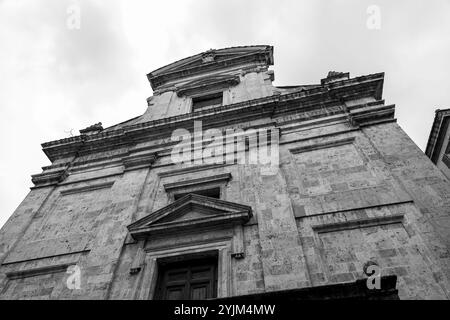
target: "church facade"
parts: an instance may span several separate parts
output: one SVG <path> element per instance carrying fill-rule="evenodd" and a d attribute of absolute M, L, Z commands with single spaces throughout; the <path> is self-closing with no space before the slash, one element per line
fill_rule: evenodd
<path fill-rule="evenodd" d="M 450 292 L 450 183 L 396 123 L 394 105 L 385 103 L 382 96 L 384 73 L 351 78 L 348 73 L 331 72 L 316 84 L 279 87 L 273 85 L 273 47 L 262 45 L 211 50 L 174 62 L 147 75 L 154 94 L 147 99 L 148 109 L 143 115 L 108 128 L 99 123 L 79 131 L 80 135 L 42 144 L 43 150 L 52 163 L 32 178 L 33 185 L 29 193 L 0 231 L 0 299 L 218 299 L 280 297 L 284 299 L 357 298 L 416 299 L 449 299 Z"/>

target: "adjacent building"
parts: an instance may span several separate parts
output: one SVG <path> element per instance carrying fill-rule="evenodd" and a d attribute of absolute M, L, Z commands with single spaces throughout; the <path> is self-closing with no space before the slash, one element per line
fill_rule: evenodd
<path fill-rule="evenodd" d="M 442 110 L 438 109 L 435 113 L 435 117 L 430 134 L 426 149 L 426 154 L 431 160 L 443 173 L 450 181 L 450 125 L 449 127 L 450 119 L 450 109 L 446 109 Z"/>
<path fill-rule="evenodd" d="M 396 123 L 393 104 L 385 103 L 382 96 L 384 73 L 379 73 L 351 78 L 348 73 L 332 72 L 315 84 L 274 87 L 273 46 L 259 45 L 210 50 L 172 63 L 147 74 L 154 95 L 147 99 L 148 109 L 143 115 L 107 128 L 98 123 L 80 131 L 80 135 L 45 143 L 41 147 L 52 163 L 32 178 L 33 185 L 29 193 L 0 231 L 0 299 L 218 299 L 279 297 L 285 299 L 338 298 L 399 299 L 448 299 L 450 295 L 450 184 L 443 174 L 414 143 Z"/>

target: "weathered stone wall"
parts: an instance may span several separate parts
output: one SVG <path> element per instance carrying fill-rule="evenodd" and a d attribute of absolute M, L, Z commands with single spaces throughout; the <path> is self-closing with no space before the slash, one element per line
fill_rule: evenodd
<path fill-rule="evenodd" d="M 224 116 L 219 112 L 203 123 L 205 129 L 211 127 L 218 129 L 279 128 L 279 169 L 268 175 L 259 165 L 234 163 L 190 165 L 172 163 L 170 133 L 174 126 L 139 135 L 136 126 L 124 133 L 111 130 L 93 137 L 72 138 L 61 141 L 60 153 L 51 151 L 52 144 L 45 146 L 54 157 L 54 162 L 35 178 L 36 185 L 0 231 L 0 299 L 32 298 L 53 299 L 144 299 L 152 297 L 160 259 L 207 252 L 217 254 L 219 274 L 219 297 L 233 296 L 339 283 L 365 278 L 363 267 L 368 261 L 377 262 L 382 275 L 396 274 L 400 299 L 449 299 L 450 292 L 450 183 L 393 120 L 393 106 L 385 106 L 373 89 L 382 85 L 382 78 L 366 78 L 351 85 L 333 83 L 318 95 L 315 86 L 309 94 L 299 90 L 276 101 L 270 73 L 264 67 L 245 70 L 238 68 L 227 70 L 230 74 L 239 74 L 240 82 L 224 91 L 224 105 L 268 97 L 265 106 L 246 111 L 244 107 Z M 220 188 L 220 200 L 250 206 L 254 216 L 242 226 L 231 225 L 158 235 L 144 240 L 133 238 L 127 228 L 130 224 L 172 204 L 176 193 L 191 192 L 197 188 Z M 142 122 L 190 113 L 190 100 L 169 90 L 159 93 L 149 100 L 149 110 L 138 121 Z M 75 265 L 80 268 L 80 289 L 70 289 L 66 283 L 71 275 L 67 268 Z M 182 124 L 192 130 L 193 121 L 186 121 Z M 190 212 L 191 217 L 198 217 L 205 212 Z M 194 180 L 199 186 L 187 186 Z M 321 101 L 309 100 L 319 96 Z M 339 93 L 345 98 L 333 96 Z"/>
<path fill-rule="evenodd" d="M 99 170 L 74 172 L 60 187 L 34 188 L 2 230 L 3 252 L 14 246 L 3 259 L 1 298 L 93 298 L 134 299 L 143 280 L 141 276 L 129 274 L 139 246 L 127 234 L 126 225 L 172 202 L 163 186 L 167 184 L 227 173 L 231 174 L 231 180 L 222 184 L 223 200 L 250 205 L 256 215 L 244 229 L 244 236 L 246 256 L 242 259 L 231 259 L 230 295 L 238 295 L 350 281 L 364 277 L 363 266 L 368 260 L 378 262 L 383 275 L 397 274 L 400 298 L 449 298 L 449 185 L 441 173 L 395 123 L 380 124 L 356 130 L 340 119 L 328 125 L 312 122 L 306 127 L 289 127 L 280 138 L 280 169 L 276 175 L 264 176 L 257 165 L 233 165 L 201 166 L 194 170 L 183 169 L 180 165 L 170 165 L 170 154 L 158 159 L 151 169 L 146 168 L 119 173 L 118 168 L 110 165 L 100 166 Z M 68 290 L 66 283 L 69 274 L 62 270 L 36 275 L 5 279 L 5 273 L 31 270 L 63 264 L 79 264 L 81 271 L 81 290 Z M 196 243 L 195 237 L 179 239 L 167 237 L 146 245 L 151 254 L 152 248 Z M 217 234 L 201 236 L 213 242 Z"/>

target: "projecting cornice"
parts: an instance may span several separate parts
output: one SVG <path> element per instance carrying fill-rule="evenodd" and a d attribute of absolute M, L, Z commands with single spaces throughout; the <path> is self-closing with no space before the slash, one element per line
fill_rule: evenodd
<path fill-rule="evenodd" d="M 122 146 L 137 142 L 143 139 L 148 139 L 148 135 L 157 136 L 169 136 L 174 129 L 182 127 L 190 127 L 195 119 L 203 121 L 204 128 L 223 125 L 234 120 L 238 121 L 246 118 L 251 119 L 266 117 L 273 117 L 287 113 L 305 113 L 303 120 L 307 120 L 309 112 L 313 118 L 329 116 L 323 106 L 341 106 L 345 101 L 369 96 L 381 100 L 384 72 L 335 82 L 321 86 L 311 88 L 296 92 L 266 97 L 175 116 L 126 126 L 116 130 L 105 130 L 95 134 L 78 136 L 49 142 L 42 144 L 43 150 L 50 160 L 105 150 L 115 146 Z M 380 106 L 377 110 L 369 108 L 353 112 L 346 111 L 345 108 L 339 108 L 338 112 L 348 113 L 355 125 L 370 124 L 372 120 L 393 119 L 393 106 Z"/>

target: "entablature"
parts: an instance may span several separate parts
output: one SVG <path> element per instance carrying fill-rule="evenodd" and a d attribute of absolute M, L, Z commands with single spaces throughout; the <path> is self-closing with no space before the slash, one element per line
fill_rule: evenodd
<path fill-rule="evenodd" d="M 136 144 L 143 139 L 148 139 L 157 136 L 170 136 L 174 129 L 192 126 L 193 121 L 203 121 L 203 127 L 227 125 L 235 119 L 237 121 L 247 116 L 251 118 L 272 117 L 278 115 L 303 112 L 305 117 L 299 120 L 304 121 L 313 117 L 325 117 L 338 113 L 349 113 L 354 124 L 358 125 L 373 117 L 382 118 L 393 118 L 393 107 L 380 107 L 384 110 L 370 111 L 366 118 L 364 108 L 358 111 L 354 116 L 346 108 L 344 104 L 346 99 L 354 99 L 354 97 L 372 94 L 381 90 L 384 74 L 380 73 L 366 76 L 334 82 L 321 87 L 316 87 L 298 92 L 266 97 L 194 112 L 177 116 L 130 125 L 116 130 L 104 131 L 95 134 L 78 136 L 42 144 L 44 151 L 51 161 L 64 157 L 90 153 L 113 148 Z M 307 109 L 310 114 L 305 113 Z"/>

